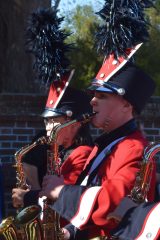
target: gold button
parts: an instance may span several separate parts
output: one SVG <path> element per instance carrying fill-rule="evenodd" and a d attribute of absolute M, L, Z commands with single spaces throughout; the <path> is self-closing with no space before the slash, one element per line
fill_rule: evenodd
<path fill-rule="evenodd" d="M 50 100 L 50 101 L 51 106 L 54 102 L 53 100 Z"/>

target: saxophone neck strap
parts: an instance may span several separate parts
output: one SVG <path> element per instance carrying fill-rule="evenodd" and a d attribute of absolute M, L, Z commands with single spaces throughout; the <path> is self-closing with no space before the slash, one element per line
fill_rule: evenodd
<path fill-rule="evenodd" d="M 106 147 L 102 150 L 94 160 L 88 174 L 82 182 L 81 185 L 85 186 L 88 185 L 88 181 L 90 176 L 91 176 L 93 172 L 95 172 L 104 160 L 106 160 L 106 156 L 110 154 L 114 146 L 126 137 L 124 136 L 122 137 L 121 137 L 117 139 L 112 142 Z M 96 175 L 92 181 L 92 183 L 96 182 Z"/>

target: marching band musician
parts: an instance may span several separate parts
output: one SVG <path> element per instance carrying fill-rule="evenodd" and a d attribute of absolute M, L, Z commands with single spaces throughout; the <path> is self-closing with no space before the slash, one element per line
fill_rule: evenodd
<path fill-rule="evenodd" d="M 66 185 L 63 179 L 54 175 L 52 179 L 47 176 L 43 179 L 42 190 L 39 196 L 46 196 L 56 202 L 50 206 L 61 216 L 72 223 L 64 228 L 65 239 L 90 239 L 98 236 L 109 238 L 113 229 L 118 225 L 119 221 L 114 214 L 116 208 L 124 197 L 129 194 L 133 187 L 142 157 L 144 148 L 148 143 L 143 134 L 137 127 L 135 118 L 136 114 L 140 114 L 155 89 L 155 83 L 145 72 L 134 64 L 131 57 L 148 37 L 143 12 L 146 3 L 137 2 L 115 1 L 106 1 L 104 8 L 100 11 L 100 15 L 107 23 L 105 27 L 101 27 L 99 35 L 100 43 L 100 47 L 105 54 L 104 62 L 92 84 L 90 90 L 94 95 L 91 101 L 92 108 L 95 115 L 92 120 L 92 124 L 96 127 L 101 129 L 105 132 L 95 141 L 95 146 L 92 151 L 87 160 L 83 171 L 80 175 L 75 185 Z M 153 201 L 154 197 L 155 181 L 155 170 L 154 168 L 151 178 L 150 190 L 148 194 L 149 201 Z M 102 35 L 105 33 L 109 34 L 106 36 Z"/>
<path fill-rule="evenodd" d="M 28 49 L 35 57 L 34 69 L 36 70 L 38 79 L 46 86 L 50 86 L 46 107 L 42 115 L 45 121 L 47 134 L 49 136 L 52 130 L 57 124 L 61 124 L 69 121 L 75 118 L 80 114 L 90 111 L 91 107 L 89 103 L 90 99 L 86 93 L 68 86 L 73 75 L 74 71 L 70 69 L 70 62 L 66 53 L 68 53 L 72 48 L 72 44 L 66 44 L 66 38 L 70 35 L 60 28 L 60 25 L 63 20 L 63 17 L 57 17 L 57 10 L 53 7 L 46 9 L 39 9 L 31 14 L 28 23 L 27 34 L 28 38 L 27 41 Z M 82 170 L 85 162 L 92 149 L 92 142 L 88 125 L 78 129 L 69 129 L 70 133 L 75 136 L 72 140 L 66 135 L 59 143 L 60 157 L 62 161 L 61 172 L 64 177 L 64 182 L 74 184 L 78 175 Z M 14 188 L 12 191 L 13 206 L 16 207 L 29 205 L 37 203 L 38 195 L 39 190 L 33 191 Z M 46 164 L 42 167 L 46 170 Z"/>
<path fill-rule="evenodd" d="M 90 236 L 84 236 L 80 239 L 88 239 L 102 234 L 107 236 L 113 227 L 112 213 L 123 197 L 130 193 L 134 183 L 136 174 L 139 168 L 139 164 L 142 159 L 143 151 L 148 142 L 137 128 L 134 117 L 134 112 L 141 112 L 149 96 L 153 93 L 154 87 L 153 81 L 140 69 L 133 65 L 126 65 L 120 72 L 115 75 L 107 82 L 107 86 L 103 85 L 96 88 L 91 104 L 96 115 L 93 118 L 92 122 L 94 126 L 103 129 L 105 133 L 97 139 L 96 144 L 88 159 L 84 170 L 77 181 L 75 186 L 69 185 L 65 185 L 62 179 L 54 176 L 50 182 L 50 178 L 46 177 L 43 182 L 41 196 L 46 196 L 56 201 L 52 207 L 63 217 L 70 221 L 76 227 L 81 230 L 88 230 L 84 232 Z M 154 178 L 153 176 L 151 187 L 152 191 L 149 191 L 149 201 L 153 200 L 154 196 Z M 122 90 L 126 93 L 123 95 L 118 94 Z M 100 73 L 104 73 L 104 68 Z M 143 95 L 139 94 L 143 91 Z"/>
<path fill-rule="evenodd" d="M 79 129 L 69 129 L 71 136 L 72 134 L 73 139 L 70 139 L 68 135 L 63 139 L 59 143 L 59 156 L 61 160 L 61 173 L 63 176 L 66 184 L 74 184 L 78 176 L 82 170 L 85 162 L 90 153 L 92 149 L 92 139 L 90 135 L 89 125 L 87 124 Z M 49 137 L 53 128 L 58 124 L 62 124 L 76 118 L 80 114 L 90 112 L 89 98 L 87 94 L 84 92 L 68 86 L 64 94 L 57 107 L 54 107 L 56 102 L 54 95 L 56 91 L 52 83 L 49 93 L 48 98 L 45 109 L 41 116 L 45 119 L 44 120 L 48 138 Z M 18 188 L 14 188 L 12 191 L 12 196 L 13 206 L 17 208 L 20 206 L 25 207 L 33 204 L 37 204 L 39 190 L 25 190 Z M 46 174 L 47 168 L 47 162 L 44 162 L 43 170 L 44 168 Z M 47 157 L 47 148 L 44 153 Z M 41 144 L 40 147 L 44 147 Z"/>

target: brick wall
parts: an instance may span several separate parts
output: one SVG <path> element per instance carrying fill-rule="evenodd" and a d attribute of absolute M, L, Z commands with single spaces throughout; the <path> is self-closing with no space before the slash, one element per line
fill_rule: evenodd
<path fill-rule="evenodd" d="M 150 141 L 160 141 L 160 97 L 153 97 L 148 104 L 144 110 L 140 119 L 141 124 L 147 137 Z"/>
<path fill-rule="evenodd" d="M 14 159 L 14 155 L 16 151 L 25 145 L 31 142 L 32 138 L 44 127 L 43 120 L 40 116 L 41 112 L 42 112 L 45 105 L 46 97 L 38 95 L 25 95 L 19 94 L 15 95 L 5 94 L 0 94 L 0 107 L 1 111 L 0 116 L 0 159 L 3 176 L 4 202 L 4 206 L 5 212 L 3 213 L 7 216 L 16 213 L 12 206 L 11 199 L 11 188 L 15 187 L 16 179 L 15 169 L 13 166 L 15 161 Z"/>
<path fill-rule="evenodd" d="M 4 216 L 6 216 L 15 214 L 15 211 L 12 206 L 11 199 L 11 189 L 15 186 L 16 180 L 16 176 L 14 166 L 14 153 L 23 146 L 29 143 L 39 130 L 44 127 L 43 123 L 43 119 L 39 116 L 43 110 L 45 104 L 46 98 L 45 96 L 28 94 L 23 95 L 21 94 L 12 95 L 8 94 L 0 94 L 0 110 L 1 108 L 0 117 L 0 154 L 1 168 L 3 175 L 4 200 L 4 210 L 5 208 Z M 154 97 L 147 106 L 138 121 L 140 125 L 147 137 L 151 141 L 156 141 L 156 142 L 160 140 L 160 97 Z M 94 139 L 101 132 L 92 128 L 92 135 Z"/>

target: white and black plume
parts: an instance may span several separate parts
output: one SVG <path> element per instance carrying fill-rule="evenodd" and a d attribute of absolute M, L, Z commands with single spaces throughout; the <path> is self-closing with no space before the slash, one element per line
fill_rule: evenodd
<path fill-rule="evenodd" d="M 116 60 L 117 58 L 122 56 L 126 59 L 126 50 L 134 47 L 138 44 L 148 41 L 149 37 L 148 29 L 149 27 L 149 23 L 145 15 L 145 8 L 153 7 L 153 1 L 149 0 L 105 0 L 104 6 L 97 14 L 103 19 L 104 23 L 99 29 L 96 35 L 97 48 L 98 52 L 103 53 L 104 56 L 107 57 L 111 54 L 113 54 Z"/>
<path fill-rule="evenodd" d="M 64 19 L 63 17 L 57 17 L 57 11 L 53 8 L 49 8 L 47 9 L 39 9 L 35 12 L 32 13 L 28 20 L 28 26 L 26 32 L 26 36 L 27 40 L 26 42 L 27 50 L 34 55 L 35 59 L 34 65 L 33 67 L 36 72 L 38 79 L 44 84 L 48 86 L 51 82 L 59 80 L 68 69 L 70 62 L 67 56 L 67 52 L 72 49 L 72 44 L 66 44 L 66 38 L 71 35 L 62 30 L 60 26 Z"/>

